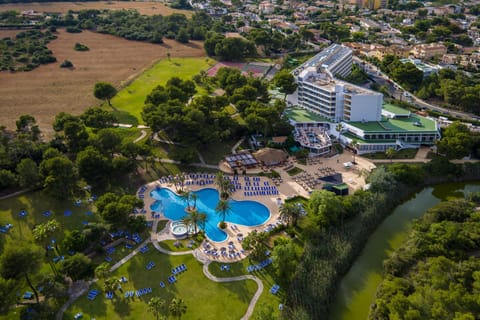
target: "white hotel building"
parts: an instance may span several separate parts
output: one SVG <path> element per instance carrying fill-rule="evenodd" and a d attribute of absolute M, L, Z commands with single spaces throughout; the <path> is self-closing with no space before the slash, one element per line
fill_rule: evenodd
<path fill-rule="evenodd" d="M 333 122 L 346 121 L 379 121 L 381 116 L 381 111 L 383 100 L 383 95 L 379 93 L 335 79 L 336 74 L 345 77 L 351 73 L 352 61 L 352 49 L 338 44 L 333 44 L 293 71 L 298 87 L 297 94 L 298 104 L 309 110 L 322 116 Z"/>
<path fill-rule="evenodd" d="M 389 109 L 394 110 L 395 115 L 390 117 L 386 115 L 383 104 L 383 94 L 336 79 L 336 74 L 345 77 L 351 73 L 352 61 L 352 49 L 341 45 L 333 44 L 297 68 L 292 72 L 298 85 L 297 92 L 288 98 L 290 103 L 303 107 L 304 111 L 314 113 L 314 117 L 304 114 L 297 110 L 290 110 L 287 114 L 298 115 L 289 118 L 295 129 L 295 138 L 303 147 L 308 149 L 313 154 L 324 154 L 329 152 L 331 144 L 329 140 L 324 139 L 326 134 L 337 135 L 336 124 L 341 122 L 345 132 L 341 137 L 343 143 L 348 144 L 354 140 L 358 142 L 355 148 L 358 153 L 363 153 L 383 151 L 390 147 L 400 148 L 409 147 L 417 147 L 421 144 L 433 144 L 440 137 L 436 121 L 414 115 L 409 112 L 407 117 L 402 115 L 407 111 L 391 105 Z"/>

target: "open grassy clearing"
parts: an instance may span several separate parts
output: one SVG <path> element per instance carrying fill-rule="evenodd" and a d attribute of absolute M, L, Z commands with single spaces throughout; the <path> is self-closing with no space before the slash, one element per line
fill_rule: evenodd
<path fill-rule="evenodd" d="M 257 288 L 256 283 L 250 280 L 223 284 L 210 281 L 204 275 L 202 271 L 202 265 L 190 255 L 178 256 L 168 256 L 155 250 L 152 245 L 149 245 L 149 251 L 143 254 L 139 254 L 115 271 L 114 276 L 119 277 L 124 276 L 128 278 L 128 282 L 122 285 L 123 291 L 136 290 L 148 287 L 152 288 L 153 292 L 139 298 L 135 297 L 127 299 L 122 292 L 118 292 L 113 300 L 106 299 L 102 293 L 93 301 L 89 301 L 85 295 L 81 297 L 67 310 L 64 319 L 72 319 L 77 312 L 83 312 L 84 318 L 109 319 L 154 319 L 153 315 L 148 312 L 147 303 L 151 297 L 157 296 L 169 302 L 173 297 L 182 298 L 187 306 L 187 312 L 182 319 L 227 319 L 240 319 L 245 312 L 247 307 Z M 171 269 L 183 263 L 187 266 L 187 270 L 177 276 L 177 281 L 173 284 L 169 284 L 167 279 L 171 274 Z M 155 263 L 155 267 L 148 272 L 145 266 L 151 261 Z M 165 289 L 159 286 L 160 281 L 164 281 L 166 285 Z M 102 282 L 95 284 L 92 288 L 101 288 Z"/>
<path fill-rule="evenodd" d="M 68 33 L 63 30 L 59 30 L 57 39 L 53 41 L 48 45 L 57 59 L 56 63 L 41 66 L 30 72 L 9 73 L 5 72 L 0 72 L 0 103 L 2 110 L 0 117 L 0 123 L 11 129 L 15 128 L 15 122 L 22 114 L 29 114 L 35 117 L 41 129 L 48 138 L 53 136 L 53 129 L 51 128 L 55 115 L 62 111 L 76 115 L 80 114 L 87 108 L 100 103 L 93 95 L 93 87 L 96 82 L 101 81 L 109 82 L 118 87 L 125 85 L 159 59 L 165 58 L 168 51 L 174 58 L 189 57 L 204 57 L 203 45 L 199 42 L 192 42 L 188 44 L 181 44 L 173 40 L 166 39 L 163 45 L 130 41 L 118 37 L 86 31 L 76 34 Z M 73 46 L 78 42 L 90 47 L 90 51 L 85 52 L 75 51 Z M 74 65 L 73 69 L 59 68 L 60 63 L 66 59 L 71 60 Z M 0 31 L 0 37 L 13 35 L 13 31 Z"/>
<path fill-rule="evenodd" d="M 160 2 L 154 1 L 144 1 L 140 2 L 132 1 L 90 1 L 86 2 L 58 2 L 26 3 L 20 3 L 0 4 L 0 11 L 17 10 L 17 11 L 34 10 L 38 12 L 57 13 L 66 13 L 70 10 L 77 11 L 91 9 L 96 9 L 100 10 L 104 9 L 113 10 L 120 10 L 124 9 L 128 10 L 132 9 L 136 10 L 145 15 L 170 15 L 173 13 L 181 13 L 187 16 L 191 16 L 193 11 L 173 9 Z"/>
<path fill-rule="evenodd" d="M 208 69 L 215 61 L 209 58 L 179 58 L 175 53 L 171 53 L 171 60 L 164 59 L 157 63 L 149 69 L 144 72 L 131 83 L 120 91 L 112 100 L 112 104 L 117 111 L 117 115 L 127 123 L 137 124 L 144 122 L 141 118 L 141 113 L 146 96 L 158 85 L 164 85 L 171 78 L 175 76 L 184 79 L 189 79 L 200 71 Z"/>
<path fill-rule="evenodd" d="M 3 247 L 4 242 L 29 241 L 33 241 L 32 230 L 35 225 L 46 222 L 51 219 L 55 219 L 60 223 L 61 227 L 54 237 L 59 241 L 63 240 L 65 230 L 83 229 L 83 221 L 94 222 L 98 221 L 97 217 L 93 214 L 87 215 L 87 211 L 92 211 L 92 206 L 83 201 L 82 205 L 78 207 L 74 205 L 73 201 L 59 201 L 51 197 L 42 191 L 28 192 L 26 194 L 0 201 L 0 224 L 3 225 L 10 223 L 15 226 L 6 233 L 1 235 L 2 238 L 0 243 Z M 48 210 L 54 213 L 48 218 L 42 215 Z M 26 210 L 28 214 L 24 217 L 20 217 L 19 214 L 21 210 Z M 73 213 L 68 217 L 64 215 L 65 210 L 69 210 Z"/>

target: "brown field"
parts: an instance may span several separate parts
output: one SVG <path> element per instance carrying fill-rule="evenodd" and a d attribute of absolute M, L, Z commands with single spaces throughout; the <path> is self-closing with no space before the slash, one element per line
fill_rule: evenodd
<path fill-rule="evenodd" d="M 58 38 L 50 43 L 49 47 L 57 59 L 56 63 L 41 66 L 29 72 L 20 72 L 16 73 L 0 72 L 0 124 L 11 128 L 15 128 L 15 121 L 21 114 L 31 114 L 36 118 L 42 130 L 47 136 L 51 136 L 52 132 L 51 125 L 56 114 L 62 111 L 74 114 L 79 114 L 88 107 L 98 104 L 98 100 L 93 97 L 93 86 L 98 81 L 105 81 L 113 84 L 118 88 L 131 80 L 145 69 L 160 59 L 166 57 L 168 52 L 174 57 L 204 57 L 204 52 L 202 42 L 192 42 L 186 45 L 166 39 L 164 44 L 158 45 L 148 43 L 129 41 L 118 37 L 85 31 L 77 34 L 73 34 L 60 30 Z M 91 51 L 81 52 L 73 50 L 73 45 L 77 42 L 87 45 Z M 74 64 L 73 70 L 58 67 L 66 58 Z M 12 33 L 0 31 L 0 38 Z"/>
<path fill-rule="evenodd" d="M 70 10 L 78 11 L 88 9 L 107 9 L 111 10 L 134 9 L 145 15 L 155 15 L 153 14 L 169 15 L 173 13 L 182 13 L 188 16 L 192 15 L 193 11 L 173 9 L 160 2 L 152 2 L 148 1 L 144 2 L 128 1 L 100 1 L 96 2 L 68 2 L 22 3 L 0 4 L 0 11 L 16 10 L 17 11 L 34 10 L 37 12 L 60 13 L 66 13 Z"/>

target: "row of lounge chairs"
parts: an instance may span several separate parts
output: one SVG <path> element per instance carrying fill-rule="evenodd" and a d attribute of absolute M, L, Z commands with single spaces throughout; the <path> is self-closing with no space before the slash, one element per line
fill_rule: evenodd
<path fill-rule="evenodd" d="M 13 225 L 9 223 L 5 225 L 6 226 L 0 227 L 0 232 L 3 233 L 7 233 L 13 226 Z"/>
<path fill-rule="evenodd" d="M 270 290 L 270 293 L 275 294 L 277 294 L 280 288 L 280 286 L 276 284 L 274 284 Z"/>
<path fill-rule="evenodd" d="M 144 246 L 138 250 L 142 253 L 146 253 L 149 249 L 147 245 Z"/>
<path fill-rule="evenodd" d="M 114 293 L 112 292 L 106 292 L 106 295 L 105 295 L 107 299 L 113 299 Z"/>
<path fill-rule="evenodd" d="M 150 287 L 146 288 L 144 288 L 136 291 L 136 293 L 135 293 L 137 297 L 141 297 L 142 296 L 153 292 L 152 288 Z"/>
<path fill-rule="evenodd" d="M 57 256 L 55 257 L 51 260 L 55 263 L 60 262 L 58 261 L 62 261 L 64 260 L 64 256 Z"/>
<path fill-rule="evenodd" d="M 90 290 L 87 296 L 87 299 L 90 300 L 94 300 L 96 297 L 100 292 L 99 290 L 93 289 L 94 290 Z"/>
<path fill-rule="evenodd" d="M 278 190 L 269 190 L 267 191 L 246 191 L 244 192 L 244 196 L 258 196 L 273 195 L 277 195 L 279 194 Z"/>
<path fill-rule="evenodd" d="M 107 248 L 106 251 L 108 255 L 109 255 L 115 252 L 115 247 L 112 246 L 112 247 Z"/>
<path fill-rule="evenodd" d="M 221 271 L 229 271 L 230 269 L 230 265 L 223 264 L 219 267 L 221 267 Z"/>
<path fill-rule="evenodd" d="M 251 272 L 260 270 L 266 267 L 272 263 L 274 261 L 270 258 L 264 260 L 258 264 L 254 265 L 249 265 L 247 268 L 247 272 Z"/>
<path fill-rule="evenodd" d="M 168 279 L 167 279 L 170 284 L 172 284 L 177 281 L 176 277 L 173 275 L 171 276 L 169 276 Z"/>
<path fill-rule="evenodd" d="M 172 269 L 172 274 L 175 275 L 176 275 L 187 270 L 187 268 L 185 264 L 181 264 L 181 265 L 176 267 Z"/>
<path fill-rule="evenodd" d="M 151 261 L 146 265 L 146 269 L 149 270 L 151 270 L 154 266 L 155 268 L 155 263 L 152 261 Z"/>

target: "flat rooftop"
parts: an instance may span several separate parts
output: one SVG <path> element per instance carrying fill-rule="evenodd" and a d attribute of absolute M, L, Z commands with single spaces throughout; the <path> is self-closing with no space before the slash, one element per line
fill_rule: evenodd
<path fill-rule="evenodd" d="M 317 114 L 300 107 L 295 107 L 287 109 L 286 109 L 285 113 L 289 119 L 290 119 L 298 123 L 319 122 L 329 122 L 329 120 L 328 119 Z"/>
<path fill-rule="evenodd" d="M 398 116 L 407 116 L 411 115 L 411 112 L 408 110 L 397 106 L 392 104 L 383 104 L 382 110 L 383 109 Z"/>
<path fill-rule="evenodd" d="M 411 114 L 409 118 L 390 119 L 382 116 L 382 120 L 375 122 L 347 122 L 348 124 L 360 129 L 365 132 L 372 133 L 377 132 L 381 133 L 406 132 L 433 132 L 437 131 L 436 121 L 415 114 Z"/>

